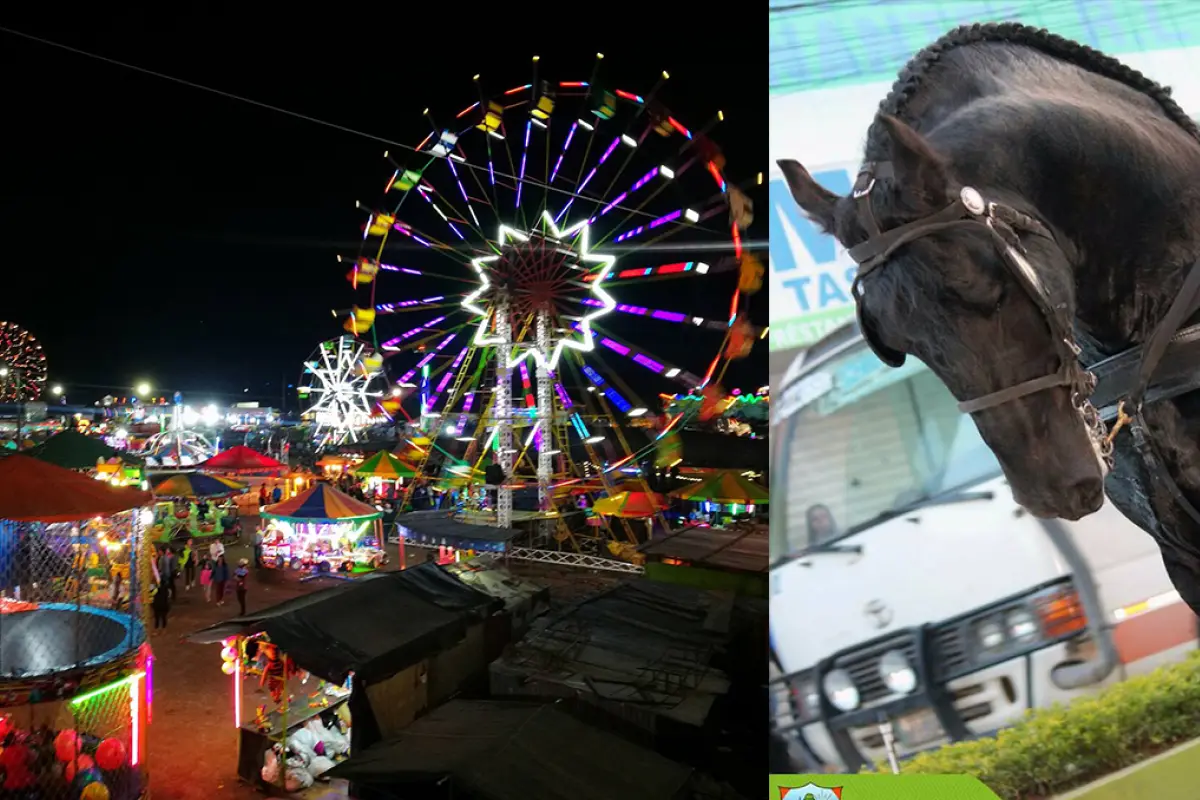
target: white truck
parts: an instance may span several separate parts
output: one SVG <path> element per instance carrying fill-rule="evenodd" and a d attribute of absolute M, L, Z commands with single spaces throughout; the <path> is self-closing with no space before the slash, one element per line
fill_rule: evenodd
<path fill-rule="evenodd" d="M 886 736 L 900 759 L 946 743 L 984 735 L 1016 722 L 1029 709 L 1066 701 L 1182 657 L 1197 644 L 1197 619 L 1171 587 L 1154 541 L 1110 506 L 1075 523 L 1036 519 L 1015 504 L 996 460 L 943 384 L 915 358 L 899 369 L 889 369 L 874 357 L 851 322 L 800 355 L 777 390 L 772 431 L 772 522 L 771 616 L 774 724 L 807 770 L 854 771 L 887 758 Z"/>

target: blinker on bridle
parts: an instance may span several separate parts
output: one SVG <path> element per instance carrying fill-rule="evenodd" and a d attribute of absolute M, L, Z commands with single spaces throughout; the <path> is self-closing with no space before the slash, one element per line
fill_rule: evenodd
<path fill-rule="evenodd" d="M 878 180 L 895 177 L 890 162 L 867 162 L 859 173 L 852 194 L 858 208 L 860 221 L 868 233 L 868 239 L 848 250 L 849 255 L 859 266 L 852 287 L 861 331 L 868 344 L 878 357 L 890 366 L 899 366 L 905 361 L 905 355 L 885 347 L 864 318 L 862 311 L 862 282 L 875 270 L 886 264 L 898 249 L 918 239 L 952 229 L 976 225 L 986 229 L 1009 271 L 1038 307 L 1050 327 L 1059 358 L 1059 367 L 1055 372 L 958 403 L 961 412 L 971 413 L 995 407 L 1054 387 L 1065 386 L 1072 388 L 1072 402 L 1082 413 L 1099 418 L 1087 399 L 1096 385 L 1094 376 L 1079 364 L 1080 349 L 1074 340 L 1073 325 L 1066 304 L 1055 304 L 1047 295 L 1035 271 L 1028 261 L 1020 237 L 1022 233 L 1035 235 L 1054 241 L 1054 236 L 1041 222 L 1022 212 L 997 202 L 987 202 L 978 190 L 969 186 L 962 187 L 956 199 L 944 209 L 929 216 L 885 231 L 881 230 L 871 207 L 870 196 Z"/>

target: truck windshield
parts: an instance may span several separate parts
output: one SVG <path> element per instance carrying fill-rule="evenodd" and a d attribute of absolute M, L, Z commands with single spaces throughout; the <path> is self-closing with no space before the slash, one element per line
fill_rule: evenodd
<path fill-rule="evenodd" d="M 936 377 L 913 357 L 900 369 L 887 368 L 862 343 L 832 358 L 784 389 L 778 422 L 772 432 L 775 488 L 772 493 L 783 526 L 773 526 L 772 560 L 834 540 L 850 531 L 924 499 L 970 486 L 1000 474 L 1000 466 L 981 438 L 971 418 L 957 410 L 955 399 Z"/>

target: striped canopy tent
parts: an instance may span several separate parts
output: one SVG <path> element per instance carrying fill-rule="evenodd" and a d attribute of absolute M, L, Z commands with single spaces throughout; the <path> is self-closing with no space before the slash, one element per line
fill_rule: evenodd
<path fill-rule="evenodd" d="M 248 490 L 248 486 L 241 482 L 215 475 L 208 475 L 198 472 L 188 472 L 157 476 L 150 479 L 152 493 L 160 500 L 169 500 L 184 499 L 188 500 L 221 498 L 242 494 Z"/>
<path fill-rule="evenodd" d="M 319 483 L 311 488 L 286 501 L 268 506 L 262 511 L 262 517 L 300 523 L 333 523 L 345 521 L 376 519 L 382 517 L 382 512 L 372 506 L 357 500 L 324 483 Z"/>
<path fill-rule="evenodd" d="M 127 487 L 115 487 L 73 471 L 21 454 L 15 454 L 0 460 L 0 519 L 15 522 L 67 522 L 114 515 L 120 512 L 154 504 L 150 493 Z"/>
<path fill-rule="evenodd" d="M 663 495 L 645 490 L 635 484 L 623 484 L 618 487 L 621 491 L 596 501 L 592 509 L 597 515 L 625 518 L 646 518 L 651 517 L 667 508 L 667 503 Z"/>
<path fill-rule="evenodd" d="M 745 504 L 764 505 L 769 504 L 769 491 L 738 472 L 729 470 L 717 472 L 694 484 L 671 492 L 673 497 L 695 502 L 707 501 L 722 504 Z"/>
<path fill-rule="evenodd" d="M 287 469 L 287 465 L 243 445 L 236 445 L 214 456 L 201 464 L 199 468 L 207 472 L 226 473 L 279 473 Z"/>
<path fill-rule="evenodd" d="M 416 469 L 398 457 L 387 451 L 380 451 L 352 470 L 353 474 L 366 478 L 379 478 L 385 480 L 396 480 L 415 477 L 417 473 Z"/>

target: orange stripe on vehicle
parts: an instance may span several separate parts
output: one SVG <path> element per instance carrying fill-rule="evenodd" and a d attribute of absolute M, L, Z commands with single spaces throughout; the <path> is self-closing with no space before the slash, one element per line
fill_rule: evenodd
<path fill-rule="evenodd" d="M 1184 644 L 1197 638 L 1197 618 L 1193 611 L 1182 601 L 1167 606 L 1139 614 L 1117 624 L 1113 630 L 1113 638 L 1121 663 L 1129 664 L 1147 657 Z"/>

